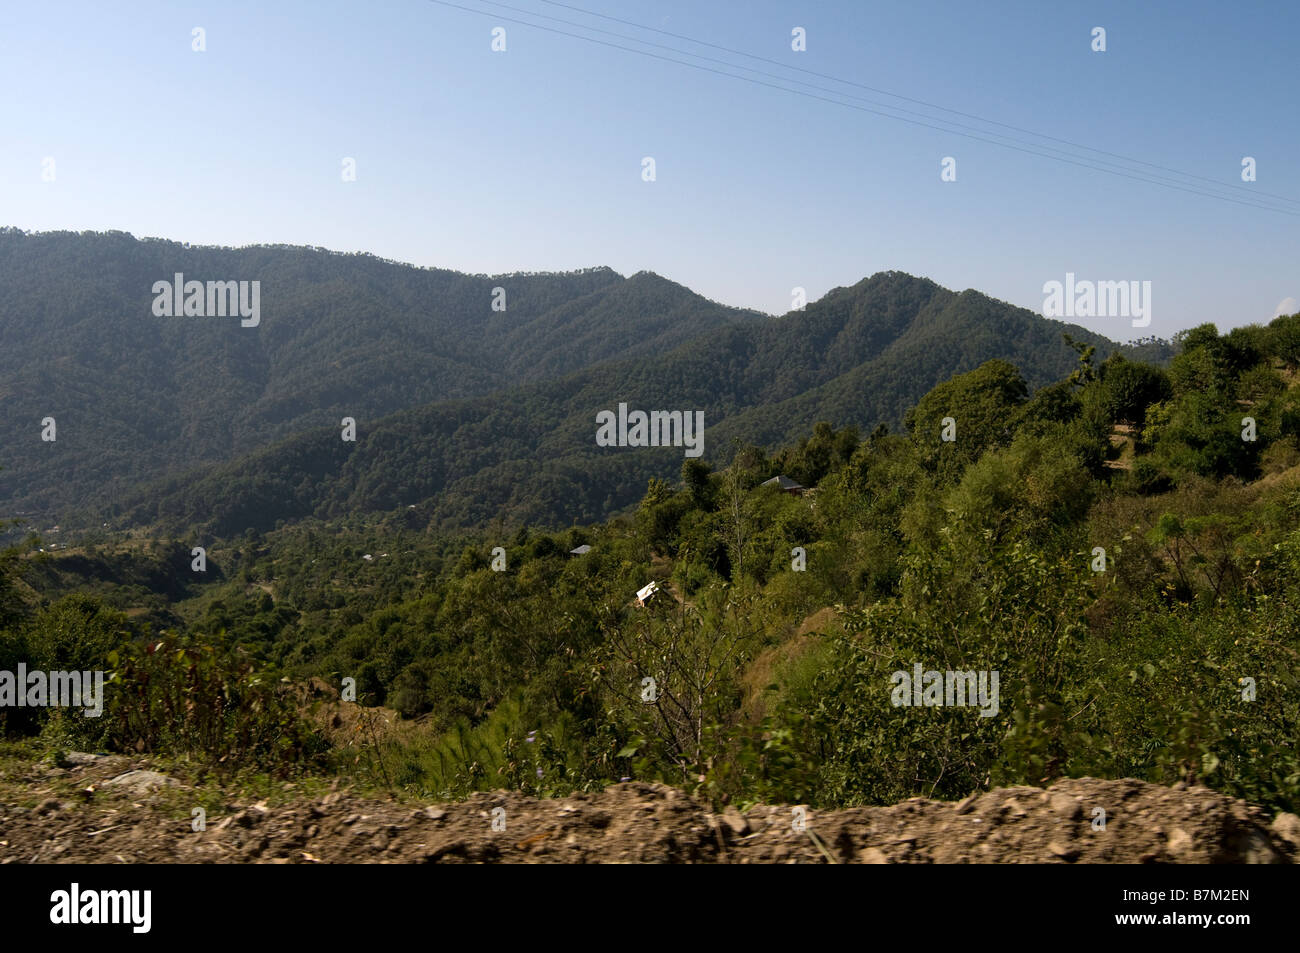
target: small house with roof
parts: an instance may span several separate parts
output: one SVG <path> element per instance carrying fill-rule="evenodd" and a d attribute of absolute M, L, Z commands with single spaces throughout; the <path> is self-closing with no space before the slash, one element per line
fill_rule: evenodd
<path fill-rule="evenodd" d="M 797 496 L 804 494 L 807 489 L 785 475 L 779 475 L 761 483 L 761 486 L 769 486 L 774 487 L 786 493 Z"/>

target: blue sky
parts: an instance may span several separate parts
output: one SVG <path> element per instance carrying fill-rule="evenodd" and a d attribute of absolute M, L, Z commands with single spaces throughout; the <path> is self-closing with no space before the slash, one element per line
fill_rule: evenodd
<path fill-rule="evenodd" d="M 1300 184 L 1295 36 L 1300 35 L 1300 4 L 997 2 L 688 2 L 684 0 L 564 0 L 574 6 L 767 58 L 758 62 L 536 0 L 453 0 L 465 11 L 431 1 L 226 3 L 9 3 L 0 8 L 1 223 L 28 229 L 116 230 L 206 244 L 294 243 L 363 251 L 415 264 L 489 273 L 608 265 L 626 274 L 649 269 L 727 303 L 783 314 L 797 285 L 812 299 L 880 270 L 902 270 L 1041 310 L 1044 282 L 1065 278 L 1152 281 L 1152 324 L 1140 330 L 1118 316 L 1078 320 L 1120 341 L 1213 320 L 1222 328 L 1271 319 L 1282 301 L 1300 298 L 1300 200 Z M 1064 149 L 1076 162 L 1118 161 L 786 68 L 797 67 L 1211 179 L 1216 184 L 1122 163 L 1187 185 L 1289 210 L 1287 215 L 1121 177 L 523 25 L 582 33 L 557 17 L 773 73 L 744 76 L 781 86 L 796 78 L 828 89 L 933 117 Z M 603 34 L 605 41 L 725 68 Z M 1240 181 L 1243 156 L 1256 158 L 1258 182 Z M 939 180 L 944 156 L 957 159 L 957 182 Z M 506 28 L 506 52 L 491 51 L 492 27 Z M 342 158 L 356 158 L 357 181 L 342 182 Z M 1107 52 L 1090 49 L 1095 26 L 1106 28 Z M 806 29 L 807 51 L 791 50 L 793 27 Z M 644 156 L 655 157 L 657 181 L 641 180 Z M 194 26 L 206 30 L 206 52 L 191 50 Z M 55 158 L 55 181 L 41 181 L 45 156 Z"/>

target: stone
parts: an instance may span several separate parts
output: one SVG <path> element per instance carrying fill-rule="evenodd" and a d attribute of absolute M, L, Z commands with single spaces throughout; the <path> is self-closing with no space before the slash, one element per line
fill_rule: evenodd
<path fill-rule="evenodd" d="M 1284 812 L 1277 815 L 1271 825 L 1272 832 L 1277 837 L 1293 846 L 1296 850 L 1300 852 L 1300 816 Z"/>
<path fill-rule="evenodd" d="M 723 824 L 737 837 L 743 837 L 750 833 L 750 825 L 742 813 L 735 806 L 728 806 L 724 812 L 721 819 Z"/>
<path fill-rule="evenodd" d="M 110 756 L 91 753 L 73 751 L 67 753 L 62 759 L 66 764 L 76 766 L 83 766 L 106 760 Z"/>
<path fill-rule="evenodd" d="M 1190 856 L 1194 848 L 1193 840 L 1189 834 L 1181 828 L 1175 827 L 1169 834 L 1167 842 L 1167 849 L 1169 853 L 1175 860 L 1182 861 L 1190 860 Z"/>
<path fill-rule="evenodd" d="M 1061 793 L 1053 792 L 1050 797 L 1049 804 L 1053 811 L 1059 815 L 1069 820 L 1077 820 L 1082 814 L 1082 806 L 1074 797 Z"/>
<path fill-rule="evenodd" d="M 1076 849 L 1067 846 L 1057 841 L 1053 841 L 1048 844 L 1048 849 L 1051 854 L 1067 862 L 1073 863 L 1080 856 L 1080 852 Z"/>
<path fill-rule="evenodd" d="M 144 795 L 163 787 L 178 786 L 180 782 L 175 779 L 151 770 L 133 770 L 114 777 L 104 782 L 102 786 L 119 788 L 128 793 L 138 796 Z"/>

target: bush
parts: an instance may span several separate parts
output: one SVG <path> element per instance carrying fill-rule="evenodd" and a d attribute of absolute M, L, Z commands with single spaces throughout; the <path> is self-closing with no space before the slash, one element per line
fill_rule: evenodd
<path fill-rule="evenodd" d="M 157 642 L 128 644 L 109 654 L 107 661 L 112 669 L 106 689 L 108 700 L 100 727 L 87 726 L 86 731 L 98 733 L 97 744 L 109 750 L 187 755 L 226 769 L 255 768 L 281 773 L 310 764 L 324 753 L 326 745 L 302 717 L 291 688 L 270 672 L 237 655 L 169 633 Z"/>

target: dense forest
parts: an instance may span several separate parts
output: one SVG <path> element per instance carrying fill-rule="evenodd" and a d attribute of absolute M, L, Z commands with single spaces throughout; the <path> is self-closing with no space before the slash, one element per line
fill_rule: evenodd
<path fill-rule="evenodd" d="M 273 529 L 282 520 L 402 510 L 411 527 L 445 529 L 479 528 L 500 515 L 513 524 L 561 527 L 606 519 L 635 505 L 648 479 L 675 477 L 682 453 L 608 454 L 593 444 L 595 414 L 618 404 L 705 412 L 706 458 L 719 468 L 733 439 L 775 450 L 827 418 L 868 431 L 882 423 L 897 429 L 907 408 L 938 383 L 996 357 L 1013 362 L 1034 388 L 1065 374 L 1073 358 L 1061 331 L 1097 347 L 1099 360 L 1115 351 L 1161 363 L 1170 355 L 1162 341 L 1122 348 L 1100 336 L 967 291 L 958 294 L 904 273 L 880 273 L 779 318 L 727 308 L 649 272 L 624 278 L 606 267 L 561 274 L 467 275 L 312 248 L 264 245 L 238 249 L 191 246 L 119 233 L 28 233 L 0 229 L 0 321 L 7 330 L 0 370 L 6 412 L 1 422 L 0 518 L 23 516 L 39 527 L 189 530 L 224 536 Z M 237 317 L 155 317 L 152 286 L 179 273 L 188 281 L 260 281 L 260 323 L 244 328 Z M 356 442 L 342 440 L 343 418 L 355 420 Z M 43 439 L 47 417 L 55 422 L 54 440 Z"/>
<path fill-rule="evenodd" d="M 7 405 L 0 427 L 6 470 L 0 473 L 0 516 L 28 514 L 50 525 L 68 521 L 84 503 L 90 512 L 84 522 L 99 526 L 125 488 L 200 464 L 229 460 L 313 427 L 337 426 L 345 415 L 364 422 L 431 401 L 470 397 L 561 375 L 616 356 L 653 355 L 720 326 L 756 320 L 756 314 L 722 306 L 649 272 L 625 278 L 605 267 L 560 274 L 471 275 L 399 264 L 364 255 L 293 246 L 202 247 L 120 233 L 28 233 L 0 228 L 0 321 L 7 335 L 0 357 L 0 395 Z M 260 315 L 257 327 L 243 327 L 238 317 L 155 317 L 153 285 L 178 273 L 187 281 L 260 281 Z M 42 442 L 42 419 L 55 418 L 57 440 Z"/>
<path fill-rule="evenodd" d="M 470 402 L 392 419 L 369 436 L 390 456 L 362 467 L 306 440 L 267 451 L 265 479 L 304 488 L 285 524 L 189 528 L 166 539 L 105 534 L 50 553 L 35 534 L 0 560 L 0 665 L 111 671 L 107 713 L 97 721 L 62 711 L 5 711 L 5 732 L 38 747 L 157 751 L 284 774 L 340 771 L 367 783 L 440 799 L 503 786 L 550 794 L 595 788 L 620 778 L 663 779 L 724 803 L 886 804 L 914 795 L 955 798 L 988 786 L 1084 775 L 1198 782 L 1276 809 L 1300 810 L 1300 388 L 1300 314 L 1221 334 L 1210 324 L 1180 334 L 1168 363 L 1101 351 L 1092 340 L 1045 324 L 1069 358 L 1053 380 L 1036 379 L 1005 358 L 981 359 L 979 339 L 943 338 L 946 319 L 995 330 L 1008 314 L 988 299 L 889 274 L 832 294 L 800 319 L 807 353 L 755 343 L 779 340 L 782 322 L 719 331 L 711 349 L 664 355 L 659 390 L 631 376 L 622 394 L 688 406 L 706 367 L 733 411 L 749 399 L 777 438 L 802 421 L 799 395 L 822 389 L 823 406 L 843 407 L 775 446 L 719 428 L 705 459 L 663 459 L 672 476 L 645 477 L 639 462 L 619 472 L 640 485 L 629 512 L 550 531 L 498 513 L 454 533 L 432 531 L 429 513 L 409 517 L 403 493 L 437 492 L 402 454 L 418 455 L 440 487 L 463 486 L 492 502 L 492 481 L 512 474 L 540 500 L 572 492 L 588 464 L 527 462 L 565 459 L 577 429 L 502 450 L 497 442 L 517 418 L 547 420 L 534 405 L 561 404 L 592 384 L 541 385 L 498 417 Z M 409 719 L 410 733 L 330 747 L 307 724 L 291 687 L 314 680 Z M 893 677 L 915 668 L 999 673 L 998 710 L 898 705 Z M 959 372 L 930 380 L 909 406 L 857 388 L 895 373 L 914 384 L 948 360 Z M 249 465 L 195 486 L 247 497 L 262 471 Z M 457 475 L 436 446 L 459 435 L 475 458 Z M 857 314 L 866 339 L 838 348 Z M 881 321 L 888 300 L 898 301 L 897 327 Z M 194 571 L 194 546 L 206 548 L 206 572 Z M 635 594 L 653 580 L 659 592 L 640 605 Z M 621 502 L 604 475 L 593 491 Z M 766 482 L 778 475 L 803 486 L 785 491 Z M 724 355 L 747 355 L 726 374 Z M 470 441 L 478 425 L 495 439 Z"/>

